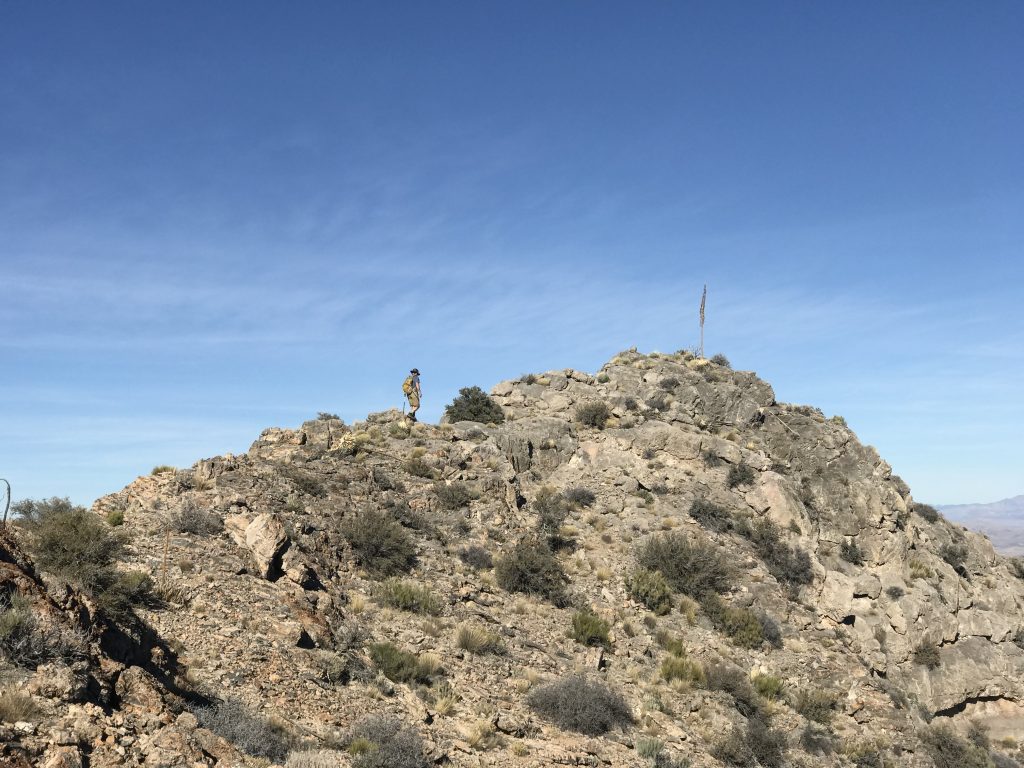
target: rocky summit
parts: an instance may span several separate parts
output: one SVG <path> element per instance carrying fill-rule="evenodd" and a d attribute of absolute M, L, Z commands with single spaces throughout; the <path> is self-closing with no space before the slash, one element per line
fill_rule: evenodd
<path fill-rule="evenodd" d="M 769 384 L 716 359 L 628 350 L 593 374 L 563 369 L 501 382 L 489 392 L 490 422 L 408 423 L 394 410 L 348 425 L 326 413 L 296 429 L 267 428 L 245 454 L 203 459 L 185 471 L 163 468 L 96 502 L 89 514 L 123 542 L 113 568 L 149 577 L 130 609 L 113 612 L 81 583 L 49 573 L 45 536 L 16 524 L 0 536 L 0 763 L 15 766 L 383 766 L 997 766 L 1016 766 L 1024 727 L 1024 566 L 921 503 L 872 447 L 862 445 L 840 417 L 826 418 L 817 408 L 778 403 Z M 33 631 L 46 640 L 25 651 Z"/>

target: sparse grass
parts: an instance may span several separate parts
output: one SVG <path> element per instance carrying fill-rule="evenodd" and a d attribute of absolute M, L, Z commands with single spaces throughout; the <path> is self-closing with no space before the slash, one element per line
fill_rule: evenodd
<path fill-rule="evenodd" d="M 729 488 L 735 488 L 741 485 L 748 485 L 754 482 L 755 476 L 754 470 L 748 465 L 744 463 L 740 463 L 731 466 L 727 474 L 726 483 Z"/>
<path fill-rule="evenodd" d="M 604 429 L 605 425 L 611 414 L 609 407 L 603 401 L 594 401 L 577 406 L 575 414 L 576 420 L 581 424 L 598 429 Z"/>
<path fill-rule="evenodd" d="M 678 591 L 699 600 L 709 593 L 724 593 L 731 587 L 733 571 L 717 547 L 710 542 L 697 538 L 691 538 L 680 532 L 669 532 L 651 536 L 637 551 L 637 561 L 640 566 L 650 571 L 660 571 L 669 585 Z"/>
<path fill-rule="evenodd" d="M 500 655 L 507 651 L 505 644 L 499 636 L 480 627 L 468 624 L 463 624 L 458 627 L 456 634 L 456 644 L 460 648 L 474 654 L 491 654 Z"/>
<path fill-rule="evenodd" d="M 395 717 L 382 715 L 367 715 L 354 725 L 346 736 L 345 741 L 352 763 L 352 768 L 426 768 L 429 764 L 424 755 L 422 741 L 416 730 Z"/>
<path fill-rule="evenodd" d="M 503 589 L 509 592 L 518 592 L 540 596 L 550 601 L 561 608 L 568 604 L 568 597 L 565 590 L 567 579 L 563 570 L 552 552 L 543 543 L 531 538 L 527 538 L 522 540 L 509 552 L 498 560 L 495 565 L 495 576 L 497 584 Z"/>
<path fill-rule="evenodd" d="M 692 502 L 688 514 L 703 527 L 713 531 L 720 532 L 730 529 L 732 521 L 728 511 L 703 497 L 698 497 Z"/>
<path fill-rule="evenodd" d="M 570 635 L 576 641 L 586 646 L 601 646 L 608 648 L 612 645 L 609 636 L 610 624 L 588 607 L 575 612 L 572 619 L 572 627 Z"/>
<path fill-rule="evenodd" d="M 937 669 L 941 664 L 941 660 L 939 651 L 937 647 L 927 641 L 923 641 L 915 647 L 913 654 L 913 662 L 930 670 Z"/>
<path fill-rule="evenodd" d="M 400 683 L 405 683 L 414 681 L 424 683 L 429 682 L 431 675 L 437 671 L 440 660 L 436 656 L 425 654 L 419 657 L 414 654 L 402 650 L 389 642 L 374 643 L 369 646 L 370 657 L 377 669 L 393 682 Z"/>
<path fill-rule="evenodd" d="M 389 514 L 369 508 L 356 514 L 345 517 L 340 523 L 339 530 L 348 543 L 358 563 L 364 568 L 376 576 L 390 576 L 409 571 L 416 562 L 415 547 L 408 533 Z"/>
<path fill-rule="evenodd" d="M 176 472 L 176 468 L 172 466 L 168 465 L 156 465 L 151 471 L 152 476 L 167 474 Z"/>
<path fill-rule="evenodd" d="M 672 592 L 664 576 L 658 571 L 653 571 L 643 568 L 638 568 L 631 572 L 626 579 L 625 584 L 627 591 L 631 597 L 644 605 L 657 615 L 664 615 L 670 612 L 673 604 Z"/>
<path fill-rule="evenodd" d="M 477 386 L 460 388 L 459 395 L 445 408 L 445 417 L 447 421 L 452 422 L 466 421 L 497 424 L 502 423 L 505 419 L 504 413 L 499 404 Z"/>
<path fill-rule="evenodd" d="M 435 494 L 441 506 L 446 509 L 451 510 L 461 509 L 467 506 L 477 497 L 464 483 L 458 482 L 446 483 L 437 483 L 434 488 Z"/>
<path fill-rule="evenodd" d="M 683 656 L 671 655 L 662 660 L 659 670 L 660 677 L 667 682 L 681 681 L 699 686 L 704 685 L 705 681 L 704 669 L 702 665 Z"/>
<path fill-rule="evenodd" d="M 776 676 L 768 674 L 757 674 L 752 679 L 752 683 L 756 691 L 765 699 L 769 701 L 774 701 L 780 698 L 786 688 L 784 681 L 780 678 Z"/>
<path fill-rule="evenodd" d="M 235 700 L 230 699 L 210 706 L 197 707 L 192 710 L 199 722 L 200 726 L 209 730 L 220 736 L 245 753 L 279 763 L 283 762 L 295 740 L 283 725 L 266 719 L 251 712 L 242 704 Z"/>
<path fill-rule="evenodd" d="M 16 689 L 8 687 L 0 690 L 0 722 L 14 723 L 22 721 L 33 722 L 39 717 L 40 713 L 31 696 Z"/>
<path fill-rule="evenodd" d="M 376 596 L 384 605 L 415 613 L 437 616 L 442 612 L 443 606 L 441 600 L 428 589 L 412 582 L 393 577 L 383 582 L 378 588 Z"/>
<path fill-rule="evenodd" d="M 918 559 L 911 559 L 909 563 L 910 579 L 922 579 L 926 580 L 931 578 L 934 576 L 934 572 L 922 561 Z"/>
<path fill-rule="evenodd" d="M 573 675 L 532 689 L 526 700 L 530 708 L 539 715 L 555 723 L 558 727 L 591 736 L 601 735 L 617 727 L 625 728 L 634 722 L 632 711 L 621 695 L 606 684 L 583 676 Z"/>

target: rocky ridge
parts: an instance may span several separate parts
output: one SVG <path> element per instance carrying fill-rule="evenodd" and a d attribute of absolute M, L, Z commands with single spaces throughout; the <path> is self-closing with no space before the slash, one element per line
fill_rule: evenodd
<path fill-rule="evenodd" d="M 782 738 L 786 765 L 933 765 L 918 736 L 927 721 L 986 724 L 994 741 L 1024 732 L 1024 581 L 1014 562 L 998 556 L 985 538 L 917 511 L 909 489 L 871 446 L 862 445 L 844 423 L 813 408 L 776 403 L 772 388 L 754 375 L 681 354 L 648 356 L 629 349 L 594 374 L 559 370 L 498 384 L 490 393 L 507 418 L 503 424 L 406 424 L 398 412 L 375 414 L 351 427 L 332 417 L 265 431 L 246 454 L 201 460 L 189 469 L 143 477 L 94 505 L 97 515 L 121 514 L 132 542 L 124 565 L 148 570 L 160 586 L 164 606 L 138 609 L 147 629 L 132 635 L 106 624 L 73 589 L 42 582 L 11 537 L 0 540 L 1 586 L 36 595 L 39 607 L 81 633 L 89 651 L 78 661 L 8 674 L 15 687 L 32 695 L 44 713 L 41 724 L 2 725 L 7 759 L 50 765 L 256 765 L 256 760 L 200 725 L 189 706 L 229 699 L 285 725 L 296 739 L 290 765 L 350 765 L 347 731 L 368 714 L 392 714 L 419 730 L 429 763 L 460 766 L 649 765 L 660 757 L 695 766 L 723 765 L 722 737 L 748 719 L 736 696 L 696 680 L 668 682 L 660 671 L 673 641 L 682 656 L 705 669 L 724 665 L 756 678 L 780 680 L 788 693 L 759 703 Z M 639 545 L 668 532 L 713 544 L 735 568 L 724 604 L 762 616 L 779 631 L 775 642 L 736 643 L 695 600 L 675 595 L 671 612 L 656 616 L 626 589 Z M 573 505 L 559 528 L 557 558 L 568 577 L 566 605 L 501 589 L 492 569 L 466 552 L 506 557 L 520 540 L 536 541 L 539 502 L 548 489 L 590 491 L 594 501 Z M 402 610 L 385 598 L 382 579 L 353 552 L 345 524 L 374 512 L 400 522 L 415 543 L 415 561 L 403 580 L 428 589 L 439 603 L 423 614 Z M 528 705 L 528 691 L 578 671 L 621 692 L 636 722 L 595 737 L 561 729 Z M 383 641 L 432 661 L 420 683 L 394 682 L 381 675 L 371 647 Z M 607 643 L 585 646 L 569 636 L 575 610 L 586 607 L 610 626 Z M 497 637 L 502 653 L 471 652 L 458 637 L 468 627 Z M 807 553 L 806 572 L 794 581 L 772 564 L 779 551 Z M 817 720 L 800 702 L 816 692 L 827 701 L 828 716 Z M 712 525 L 691 515 L 698 500 L 727 514 Z M 609 411 L 596 427 L 579 422 L 581 409 L 597 403 Z M 778 539 L 759 549 L 751 531 L 775 530 Z M 208 529 L 180 523 L 197 515 L 216 519 Z M 54 691 L 46 686 L 63 678 L 77 681 Z M 935 657 L 918 664 L 922 647 Z"/>

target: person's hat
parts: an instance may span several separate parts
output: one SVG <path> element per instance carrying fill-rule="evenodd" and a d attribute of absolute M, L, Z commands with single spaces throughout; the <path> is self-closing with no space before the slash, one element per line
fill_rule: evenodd
<path fill-rule="evenodd" d="M 421 372 L 417 369 L 419 368 L 414 368 L 409 372 L 416 375 L 419 375 L 420 373 Z"/>

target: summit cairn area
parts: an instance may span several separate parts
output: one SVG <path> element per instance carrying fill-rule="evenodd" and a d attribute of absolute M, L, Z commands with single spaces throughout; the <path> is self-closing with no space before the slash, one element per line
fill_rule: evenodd
<path fill-rule="evenodd" d="M 348 425 L 326 413 L 296 429 L 265 429 L 246 454 L 221 456 L 147 476 L 96 502 L 91 513 L 125 541 L 116 568 L 149 575 L 153 593 L 124 616 L 109 618 L 96 600 L 36 567 L 39 537 L 15 524 L 0 539 L 0 764 L 19 766 L 339 766 L 399 768 L 426 766 L 941 766 L 1017 766 L 1024 727 L 1024 566 L 995 553 L 990 543 L 915 502 L 907 485 L 837 417 L 827 418 L 817 408 L 776 403 L 772 388 L 755 375 L 689 353 L 641 355 L 633 348 L 616 356 L 594 375 L 573 370 L 550 371 L 500 383 L 489 392 L 503 422 L 408 423 L 394 410 Z M 15 609 L 65 633 L 67 649 L 44 659 L 14 654 L 6 631 Z"/>

